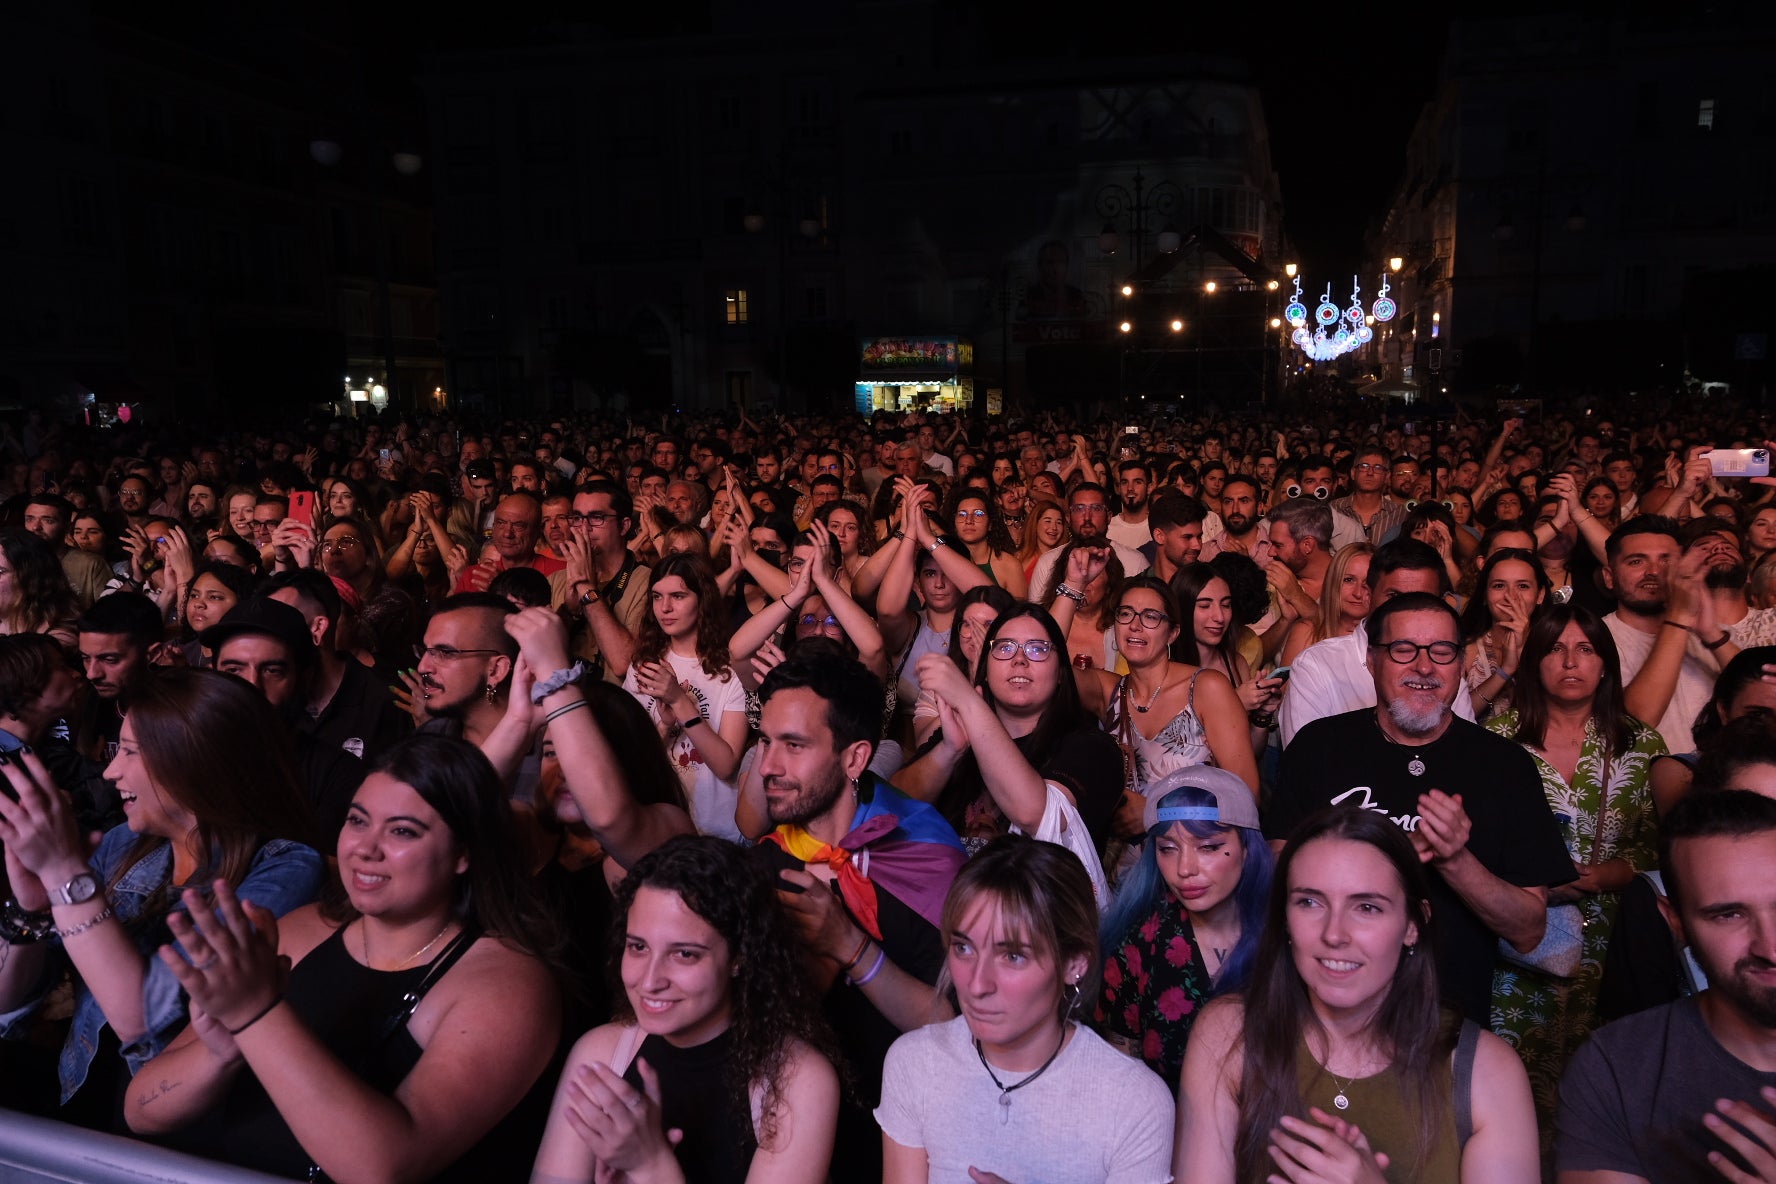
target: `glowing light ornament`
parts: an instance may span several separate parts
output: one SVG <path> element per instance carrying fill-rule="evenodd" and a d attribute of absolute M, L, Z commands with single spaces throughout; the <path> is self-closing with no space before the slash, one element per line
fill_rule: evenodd
<path fill-rule="evenodd" d="M 1308 312 L 1302 300 L 1301 279 L 1297 276 L 1294 280 L 1294 293 L 1290 304 L 1286 307 L 1284 315 L 1289 324 L 1296 329 L 1302 329 L 1306 324 Z"/>
<path fill-rule="evenodd" d="M 1388 295 L 1390 289 L 1385 271 L 1381 280 L 1381 286 L 1378 298 L 1372 306 L 1371 312 L 1377 323 L 1384 323 L 1392 319 L 1397 313 L 1397 305 Z"/>
<path fill-rule="evenodd" d="M 1294 329 L 1290 340 L 1313 361 L 1329 361 L 1357 349 L 1373 340 L 1375 331 L 1366 323 L 1358 279 L 1354 277 L 1350 308 L 1342 310 L 1332 302 L 1330 284 L 1315 310 L 1316 329 L 1307 328 L 1306 308 L 1299 301 L 1299 280 L 1297 280 L 1297 299 L 1285 311 Z"/>

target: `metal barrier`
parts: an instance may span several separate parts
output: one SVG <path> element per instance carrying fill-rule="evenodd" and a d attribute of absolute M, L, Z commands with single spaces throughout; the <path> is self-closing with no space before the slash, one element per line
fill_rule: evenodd
<path fill-rule="evenodd" d="M 203 1159 L 123 1137 L 94 1132 L 55 1121 L 0 1109 L 0 1184 L 141 1184 L 145 1181 L 166 1184 L 274 1184 L 283 1179 Z"/>

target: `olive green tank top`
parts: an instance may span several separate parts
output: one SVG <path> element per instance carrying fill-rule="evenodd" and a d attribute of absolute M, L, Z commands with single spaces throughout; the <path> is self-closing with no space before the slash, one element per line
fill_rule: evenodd
<path fill-rule="evenodd" d="M 1452 1104 L 1447 1105 L 1435 1143 L 1422 1171 L 1413 1172 L 1418 1122 L 1417 1109 L 1403 1096 L 1399 1076 L 1392 1067 L 1370 1077 L 1337 1081 L 1313 1058 L 1304 1039 L 1297 1049 L 1298 1082 L 1304 1104 L 1350 1122 L 1364 1133 L 1372 1150 L 1388 1155 L 1390 1163 L 1384 1174 L 1390 1184 L 1460 1184 L 1460 1144 Z M 1341 1091 L 1349 1106 L 1339 1108 L 1335 1102 Z"/>

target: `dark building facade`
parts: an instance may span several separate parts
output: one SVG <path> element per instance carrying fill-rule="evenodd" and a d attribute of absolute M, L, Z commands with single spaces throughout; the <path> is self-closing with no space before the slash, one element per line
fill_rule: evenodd
<path fill-rule="evenodd" d="M 840 6 L 719 4 L 704 34 L 666 39 L 611 39 L 565 30 L 528 48 L 440 55 L 427 68 L 446 343 L 454 392 L 493 405 L 534 408 L 626 400 L 630 407 L 965 405 L 998 390 L 1013 398 L 1113 395 L 1124 355 L 1179 352 L 1192 342 L 1170 320 L 1196 321 L 1203 282 L 1258 290 L 1283 241 L 1279 192 L 1259 97 L 1237 60 L 1184 56 L 1131 62 L 1014 60 L 986 52 L 992 38 L 969 6 L 915 2 Z M 1211 228 L 1218 252 L 1200 250 L 1196 228 Z M 1123 298 L 1139 254 L 1145 280 Z"/>
<path fill-rule="evenodd" d="M 0 297 L 0 400 L 41 405 L 128 404 L 161 417 L 306 406 L 346 400 L 344 377 L 413 405 L 443 391 L 427 180 L 415 148 L 424 131 L 417 104 L 373 94 L 362 85 L 367 64 L 316 17 L 291 5 L 204 9 L 202 18 L 155 10 L 102 12 L 71 3 L 15 12 L 18 71 L 7 75 L 4 115 L 20 166 L 0 199 L 0 246 L 11 264 Z"/>
<path fill-rule="evenodd" d="M 1416 123 L 1398 186 L 1369 248 L 1378 272 L 1392 256 L 1404 261 L 1394 295 L 1402 307 L 1400 364 L 1425 370 L 1433 347 L 1441 350 L 1442 378 L 1472 390 L 1522 383 L 1537 390 L 1596 391 L 1715 378 L 1755 390 L 1767 385 L 1771 306 L 1758 298 L 1776 268 L 1776 204 L 1765 176 L 1776 127 L 1776 16 L 1767 6 L 1745 5 L 1594 19 L 1575 15 L 1455 21 L 1438 89 Z"/>

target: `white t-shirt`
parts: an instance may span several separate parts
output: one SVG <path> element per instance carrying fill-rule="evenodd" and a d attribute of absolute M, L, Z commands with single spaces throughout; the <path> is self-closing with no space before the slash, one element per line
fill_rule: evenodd
<path fill-rule="evenodd" d="M 924 457 L 922 463 L 934 471 L 950 477 L 954 477 L 954 464 L 949 457 L 939 452 L 934 451 L 931 455 Z"/>
<path fill-rule="evenodd" d="M 1137 550 L 1153 541 L 1147 515 L 1144 511 L 1140 520 L 1133 523 L 1126 521 L 1121 514 L 1112 515 L 1107 532 L 1108 536 L 1114 543 L 1132 550 Z"/>
<path fill-rule="evenodd" d="M 1673 692 L 1664 715 L 1657 721 L 1649 721 L 1659 732 L 1671 753 L 1684 754 L 1696 751 L 1692 728 L 1695 721 L 1710 699 L 1719 670 L 1714 658 L 1695 637 L 1686 638 L 1686 649 Z M 1657 638 L 1657 633 L 1646 633 L 1624 622 L 1615 611 L 1604 618 L 1619 651 L 1623 687 L 1636 677 L 1648 658 Z"/>
<path fill-rule="evenodd" d="M 1176 1105 L 1163 1081 L 1139 1060 L 1120 1054 L 1083 1025 L 1077 1028 L 1053 1064 L 1030 1084 L 1011 1093 L 1007 1107 L 976 1052 L 965 1017 L 904 1033 L 889 1050 L 884 1067 L 882 1100 L 874 1115 L 884 1134 L 903 1146 L 926 1151 L 930 1184 L 971 1184 L 970 1166 L 1021 1184 L 1167 1184 L 1170 1180 Z M 1019 1081 L 1029 1074 L 998 1072 L 1001 1081 Z"/>
<path fill-rule="evenodd" d="M 668 756 L 681 780 L 692 807 L 692 817 L 700 832 L 738 835 L 733 826 L 733 787 L 715 777 L 697 756 L 696 746 L 680 719 L 681 728 L 667 747 Z M 702 717 L 718 732 L 726 712 L 745 713 L 745 690 L 729 667 L 718 672 L 726 678 L 710 677 L 697 659 L 668 652 L 665 658 L 679 681 L 685 684 Z M 625 675 L 622 686 L 644 707 L 657 725 L 660 721 L 657 699 L 640 692 L 634 663 Z"/>

